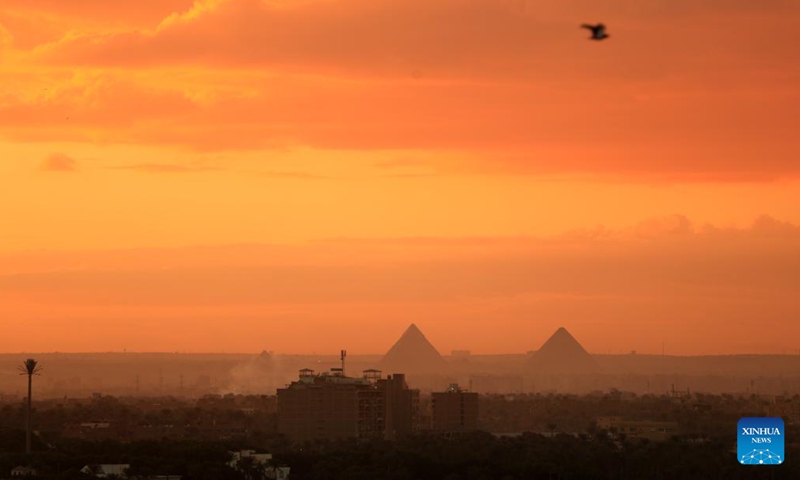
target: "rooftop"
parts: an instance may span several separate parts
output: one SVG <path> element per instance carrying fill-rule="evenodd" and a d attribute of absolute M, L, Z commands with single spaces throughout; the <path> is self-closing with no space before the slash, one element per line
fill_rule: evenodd
<path fill-rule="evenodd" d="M 362 372 L 363 377 L 351 377 L 345 376 L 341 368 L 334 367 L 327 371 L 317 373 L 313 370 L 308 368 L 301 369 L 299 372 L 299 379 L 292 384 L 304 384 L 308 385 L 321 384 L 363 385 L 369 385 L 381 378 L 381 371 L 374 369 L 367 369 Z"/>

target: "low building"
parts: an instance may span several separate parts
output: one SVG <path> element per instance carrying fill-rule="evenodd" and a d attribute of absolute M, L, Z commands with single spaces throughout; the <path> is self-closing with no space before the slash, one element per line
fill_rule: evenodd
<path fill-rule="evenodd" d="M 266 465 L 271 462 L 273 457 L 272 454 L 260 454 L 253 450 L 243 450 L 235 452 L 230 452 L 231 456 L 231 461 L 229 462 L 229 466 L 235 469 L 239 467 L 244 459 L 248 459 L 254 463 L 262 465 Z"/>
<path fill-rule="evenodd" d="M 469 378 L 469 387 L 470 391 L 480 394 L 496 394 L 519 393 L 524 392 L 523 383 L 523 377 L 512 375 L 493 375 L 485 374 L 483 375 L 471 375 Z"/>
<path fill-rule="evenodd" d="M 451 384 L 446 392 L 432 392 L 432 427 L 434 431 L 445 433 L 457 433 L 478 430 L 478 393 L 464 391 L 456 384 Z"/>
<path fill-rule="evenodd" d="M 63 425 L 62 435 L 71 438 L 78 438 L 90 440 L 103 440 L 118 439 L 122 437 L 121 425 L 118 423 L 114 423 L 103 421 L 94 421 L 90 422 L 72 423 Z"/>
<path fill-rule="evenodd" d="M 106 429 L 110 428 L 110 422 L 85 422 L 80 424 L 80 428 L 87 429 Z"/>
<path fill-rule="evenodd" d="M 81 473 L 93 476 L 97 478 L 128 478 L 127 473 L 130 467 L 130 464 L 98 464 L 94 465 L 87 465 L 81 469 Z"/>
<path fill-rule="evenodd" d="M 38 472 L 35 468 L 28 466 L 18 466 L 13 468 L 10 473 L 12 477 L 18 477 L 37 476 Z"/>
<path fill-rule="evenodd" d="M 239 471 L 252 478 L 252 470 L 259 472 L 263 479 L 276 480 L 284 480 L 288 479 L 290 472 L 290 467 L 272 465 L 273 461 L 273 454 L 260 454 L 253 450 L 244 450 L 236 452 L 230 452 L 232 457 L 229 466 L 235 470 Z"/>
<path fill-rule="evenodd" d="M 652 441 L 665 441 L 678 433 L 678 424 L 674 422 L 636 421 L 625 420 L 621 417 L 601 417 L 597 419 L 597 427 L 601 429 L 606 430 L 611 434 L 618 437 L 622 435 L 628 438 L 646 439 Z"/>

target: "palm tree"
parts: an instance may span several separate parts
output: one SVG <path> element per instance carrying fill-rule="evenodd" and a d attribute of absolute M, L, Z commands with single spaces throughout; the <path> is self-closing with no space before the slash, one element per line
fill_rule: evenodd
<path fill-rule="evenodd" d="M 20 375 L 28 375 L 27 413 L 26 418 L 26 454 L 31 454 L 31 443 L 32 425 L 31 421 L 32 413 L 32 375 L 38 375 L 43 369 L 35 359 L 27 359 L 19 367 Z"/>

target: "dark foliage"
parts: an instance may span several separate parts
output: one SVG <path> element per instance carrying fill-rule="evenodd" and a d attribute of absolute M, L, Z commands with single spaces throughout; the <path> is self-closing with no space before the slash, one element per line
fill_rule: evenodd
<path fill-rule="evenodd" d="M 781 479 L 800 478 L 800 461 L 788 461 L 782 466 L 756 467 L 739 466 L 732 451 L 733 443 L 719 440 L 700 443 L 678 438 L 662 443 L 635 442 L 615 443 L 602 436 L 593 438 L 558 435 L 553 439 L 531 433 L 511 438 L 500 438 L 484 433 L 477 433 L 458 438 L 418 437 L 395 443 L 381 442 L 364 443 L 342 442 L 307 445 L 296 451 L 283 453 L 280 457 L 292 466 L 292 480 L 388 479 L 405 480 L 484 480 L 497 479 L 504 480 L 541 479 L 545 480 L 600 479 L 688 479 Z M 800 449 L 789 450 L 787 458 L 800 458 Z"/>

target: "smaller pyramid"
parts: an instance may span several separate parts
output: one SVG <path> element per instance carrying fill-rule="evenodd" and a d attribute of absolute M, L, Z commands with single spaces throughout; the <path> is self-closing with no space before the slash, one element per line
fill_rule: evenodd
<path fill-rule="evenodd" d="M 272 366 L 273 360 L 273 353 L 268 351 L 264 350 L 256 358 L 255 356 L 254 362 L 260 365 L 268 366 Z"/>
<path fill-rule="evenodd" d="M 601 369 L 594 359 L 566 329 L 561 327 L 543 344 L 541 348 L 531 354 L 529 364 L 535 373 L 548 374 L 585 374 L 596 373 Z"/>
<path fill-rule="evenodd" d="M 427 339 L 415 324 L 411 324 L 396 343 L 387 352 L 380 362 L 380 368 L 387 374 L 397 373 L 424 374 L 433 374 L 447 371 L 448 364 L 432 344 Z"/>

